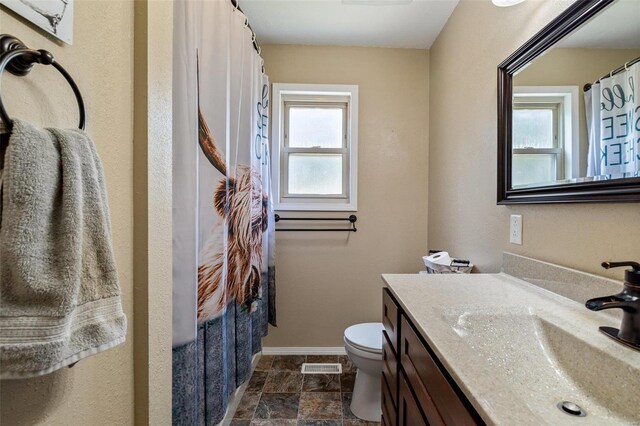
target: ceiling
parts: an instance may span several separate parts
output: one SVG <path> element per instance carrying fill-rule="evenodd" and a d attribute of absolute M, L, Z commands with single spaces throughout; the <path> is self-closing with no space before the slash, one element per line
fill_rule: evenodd
<path fill-rule="evenodd" d="M 240 0 L 240 6 L 247 16 L 260 44 L 291 44 L 365 46 L 407 48 L 430 48 L 457 4 L 459 0 L 256 0 Z"/>
<path fill-rule="evenodd" d="M 557 46 L 565 48 L 596 48 L 625 49 L 640 48 L 640 0 L 618 0 L 560 42 Z"/>

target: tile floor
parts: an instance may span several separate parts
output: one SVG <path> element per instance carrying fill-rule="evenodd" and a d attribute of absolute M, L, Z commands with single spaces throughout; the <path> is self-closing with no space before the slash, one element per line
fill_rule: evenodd
<path fill-rule="evenodd" d="M 232 421 L 230 426 L 379 426 L 378 422 L 366 422 L 358 419 L 350 411 L 349 407 L 356 373 L 356 369 L 346 356 L 309 355 L 289 356 L 270 356 L 264 355 L 260 359 Z M 300 371 L 303 362 L 318 363 L 341 362 L 343 371 L 342 375 L 302 375 Z"/>

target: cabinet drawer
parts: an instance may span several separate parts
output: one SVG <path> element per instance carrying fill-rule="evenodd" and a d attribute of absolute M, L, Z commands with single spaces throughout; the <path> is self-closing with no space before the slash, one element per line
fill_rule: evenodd
<path fill-rule="evenodd" d="M 427 402 L 422 404 L 424 413 L 430 424 L 435 424 L 439 417 L 446 425 L 476 425 L 476 421 L 445 376 L 406 318 L 402 315 L 401 325 L 402 331 L 402 337 L 400 353 L 400 360 L 408 382 L 413 390 L 418 400 Z"/>
<path fill-rule="evenodd" d="M 412 394 L 402 374 L 400 374 L 399 382 L 399 408 L 398 406 L 399 422 L 399 426 L 438 426 L 442 424 L 440 421 L 440 423 L 431 421 L 427 422 L 424 418 L 419 407 L 419 405 Z"/>
<path fill-rule="evenodd" d="M 387 382 L 389 388 L 391 399 L 395 407 L 397 407 L 397 360 L 396 355 L 392 352 L 386 332 L 383 331 L 383 375 Z"/>
<path fill-rule="evenodd" d="M 383 375 L 381 384 L 382 388 L 382 414 L 385 420 L 385 423 L 390 426 L 396 426 L 396 409 L 392 400 L 391 401 L 389 385 Z"/>
<path fill-rule="evenodd" d="M 388 289 L 384 288 L 383 291 L 383 309 L 382 322 L 392 347 L 394 355 L 398 353 L 399 323 L 399 311 L 398 306 L 393 297 Z"/>

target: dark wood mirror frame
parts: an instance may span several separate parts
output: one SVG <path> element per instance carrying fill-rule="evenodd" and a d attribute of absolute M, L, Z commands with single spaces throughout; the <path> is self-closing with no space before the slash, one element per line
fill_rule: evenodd
<path fill-rule="evenodd" d="M 628 178 L 605 181 L 585 182 L 536 187 L 513 189 L 512 184 L 512 104 L 512 80 L 514 74 L 605 8 L 616 0 L 578 0 L 535 35 L 498 66 L 498 156 L 497 203 L 502 205 L 515 204 L 564 203 L 636 202 L 640 202 L 640 178 Z"/>

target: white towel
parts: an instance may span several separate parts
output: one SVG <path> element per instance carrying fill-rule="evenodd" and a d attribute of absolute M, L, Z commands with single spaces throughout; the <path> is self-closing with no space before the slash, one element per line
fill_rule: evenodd
<path fill-rule="evenodd" d="M 102 166 L 94 145 L 85 132 L 78 130 L 41 129 L 16 119 L 5 152 L 0 209 L 0 378 L 25 378 L 46 374 L 124 342 L 126 330 L 126 319 L 121 306 L 119 286 L 111 242 L 110 220 Z"/>

